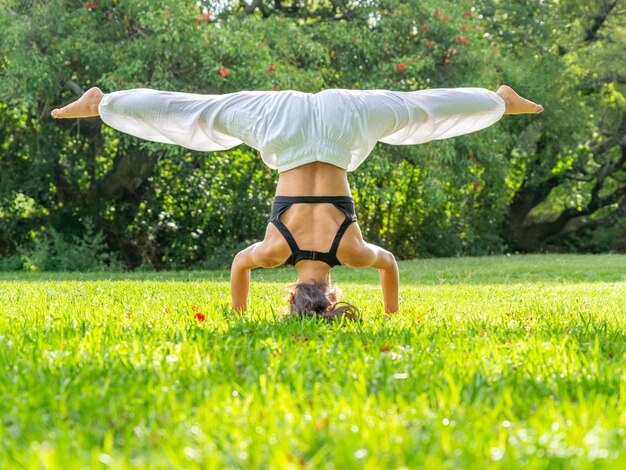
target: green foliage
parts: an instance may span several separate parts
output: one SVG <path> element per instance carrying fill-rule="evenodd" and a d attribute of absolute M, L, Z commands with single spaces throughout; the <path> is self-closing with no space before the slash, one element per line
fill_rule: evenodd
<path fill-rule="evenodd" d="M 594 151 L 618 126 L 626 104 L 619 79 L 599 84 L 593 81 L 622 75 L 623 61 L 613 60 L 626 38 L 622 27 L 609 17 L 610 41 L 597 31 L 597 39 L 585 40 L 599 10 L 579 2 L 491 0 L 451 2 L 382 0 L 373 2 L 263 2 L 257 13 L 247 14 L 244 4 L 203 2 L 197 3 L 137 0 L 88 2 L 4 0 L 0 12 L 0 217 L 0 257 L 15 256 L 44 226 L 65 240 L 84 239 L 85 227 L 80 221 L 90 218 L 126 267 L 174 268 L 217 263 L 225 252 L 262 236 L 277 176 L 264 168 L 256 152 L 244 146 L 227 152 L 200 154 L 171 146 L 142 142 L 102 126 L 98 120 L 53 121 L 47 116 L 52 108 L 75 99 L 79 90 L 98 85 L 106 92 L 135 86 L 203 93 L 224 93 L 240 90 L 294 89 L 311 92 L 330 87 L 411 91 L 431 87 L 477 86 L 494 89 L 505 82 L 547 109 L 541 116 L 505 118 L 498 125 L 476 134 L 417 147 L 377 146 L 369 159 L 351 178 L 363 231 L 371 241 L 381 243 L 404 257 L 495 253 L 520 247 L 519 226 L 553 220 L 574 202 L 582 213 L 592 199 L 596 173 L 609 159 L 617 160 L 616 150 L 597 156 Z M 556 242 L 581 249 L 579 233 L 566 243 L 567 230 L 585 223 L 596 224 L 609 213 L 601 210 L 571 224 Z M 607 179 L 602 195 L 622 187 L 619 174 Z M 514 219 L 517 201 L 525 198 L 532 210 Z M 537 196 L 557 179 L 554 190 Z M 540 249 L 542 240 L 524 249 Z M 606 207 L 616 211 L 620 201 Z"/>
<path fill-rule="evenodd" d="M 81 238 L 74 236 L 71 241 L 66 241 L 62 234 L 53 228 L 36 234 L 32 248 L 26 249 L 22 248 L 22 261 L 24 269 L 30 271 L 117 271 L 123 268 L 115 255 L 110 253 L 104 235 L 100 230 L 96 232 L 92 223 L 87 220 L 84 234 Z"/>

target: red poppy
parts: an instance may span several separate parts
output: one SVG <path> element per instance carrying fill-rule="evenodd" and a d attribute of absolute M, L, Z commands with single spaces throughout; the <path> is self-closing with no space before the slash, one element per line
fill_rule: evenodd
<path fill-rule="evenodd" d="M 423 23 L 421 27 L 423 32 L 425 32 L 427 29 L 427 24 L 425 23 Z"/>
<path fill-rule="evenodd" d="M 205 12 L 203 15 L 203 17 L 205 21 L 209 21 L 211 18 L 211 14 L 209 12 Z"/>
<path fill-rule="evenodd" d="M 220 74 L 224 78 L 228 76 L 230 72 L 229 71 L 228 69 L 220 69 L 219 71 L 218 69 L 218 74 Z"/>
<path fill-rule="evenodd" d="M 402 72 L 406 70 L 406 64 L 404 63 L 399 63 L 397 66 L 397 70 L 398 72 Z"/>
<path fill-rule="evenodd" d="M 473 188 L 476 190 L 477 190 L 481 187 L 481 183 L 479 181 L 475 181 L 473 184 Z"/>
<path fill-rule="evenodd" d="M 198 310 L 197 306 L 193 305 L 191 308 L 191 309 L 193 312 L 197 312 Z"/>
<path fill-rule="evenodd" d="M 196 312 L 194 316 L 195 319 L 200 322 L 204 322 L 206 318 L 206 316 L 201 312 Z"/>
<path fill-rule="evenodd" d="M 426 47 L 430 49 L 432 49 L 434 48 L 434 44 L 432 40 L 428 39 L 426 41 Z"/>
<path fill-rule="evenodd" d="M 465 37 L 457 37 L 456 40 L 461 44 L 465 44 L 469 42 L 469 39 Z"/>
<path fill-rule="evenodd" d="M 463 16 L 466 17 L 472 17 L 473 15 L 474 14 L 470 11 L 466 11 Z"/>
<path fill-rule="evenodd" d="M 278 91 L 280 90 L 280 86 L 279 85 L 275 85 L 273 88 L 273 91 Z"/>
<path fill-rule="evenodd" d="M 267 72 L 268 75 L 274 74 L 273 73 L 275 69 L 275 68 L 273 64 L 270 64 L 267 68 L 266 72 Z"/>
<path fill-rule="evenodd" d="M 385 352 L 389 351 L 390 347 L 390 344 L 389 343 L 385 343 L 383 347 L 381 348 L 381 352 Z"/>

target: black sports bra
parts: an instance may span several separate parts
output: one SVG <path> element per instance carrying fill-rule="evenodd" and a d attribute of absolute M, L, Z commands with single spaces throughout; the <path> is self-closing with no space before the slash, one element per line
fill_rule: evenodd
<path fill-rule="evenodd" d="M 342 237 L 350 224 L 357 221 L 354 201 L 351 197 L 345 196 L 302 196 L 296 197 L 280 196 L 276 196 L 273 201 L 272 211 L 270 220 L 276 227 L 286 240 L 291 250 L 291 254 L 284 264 L 287 265 L 294 265 L 302 260 L 316 260 L 324 262 L 330 266 L 333 267 L 341 264 L 336 255 L 338 247 Z M 300 204 L 303 203 L 331 203 L 347 216 L 340 226 L 336 234 L 329 252 L 321 252 L 309 250 L 301 250 L 298 246 L 293 236 L 284 224 L 279 220 L 281 215 L 293 204 Z"/>

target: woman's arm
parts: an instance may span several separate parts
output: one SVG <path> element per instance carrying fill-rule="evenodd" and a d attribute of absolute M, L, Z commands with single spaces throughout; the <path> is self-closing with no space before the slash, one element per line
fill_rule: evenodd
<path fill-rule="evenodd" d="M 398 293 L 399 291 L 399 273 L 397 264 L 394 255 L 390 252 L 380 247 L 370 243 L 365 243 L 365 252 L 361 254 L 359 263 L 351 265 L 355 267 L 371 267 L 379 270 L 381 284 L 385 309 L 385 313 L 396 313 L 399 309 Z"/>
<path fill-rule="evenodd" d="M 258 242 L 237 253 L 234 259 L 231 268 L 231 278 L 232 308 L 237 312 L 242 313 L 246 311 L 247 307 L 247 300 L 250 278 L 250 270 L 260 266 L 260 264 L 255 261 L 254 252 L 260 246 L 262 242 Z"/>

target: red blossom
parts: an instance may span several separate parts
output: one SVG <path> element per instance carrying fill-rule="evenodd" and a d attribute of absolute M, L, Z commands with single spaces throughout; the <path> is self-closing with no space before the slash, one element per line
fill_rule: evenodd
<path fill-rule="evenodd" d="M 406 64 L 404 63 L 399 63 L 397 66 L 397 70 L 398 72 L 402 72 L 406 70 Z"/>
<path fill-rule="evenodd" d="M 83 3 L 83 8 L 89 9 L 90 8 L 97 8 L 99 5 L 100 4 L 96 1 L 92 2 L 87 2 Z"/>
<path fill-rule="evenodd" d="M 206 318 L 206 316 L 201 312 L 196 312 L 194 316 L 195 319 L 200 322 L 204 322 Z"/>
<path fill-rule="evenodd" d="M 432 40 L 428 39 L 426 41 L 426 47 L 430 49 L 432 49 L 434 48 L 434 44 Z"/>
<path fill-rule="evenodd" d="M 267 68 L 266 73 L 269 75 L 273 74 L 273 73 L 275 70 L 275 66 L 272 64 L 270 64 Z"/>
<path fill-rule="evenodd" d="M 389 351 L 390 347 L 390 344 L 389 343 L 385 343 L 383 347 L 381 348 L 381 352 L 385 352 Z"/>
<path fill-rule="evenodd" d="M 457 37 L 456 40 L 461 44 L 465 44 L 469 42 L 469 39 L 465 37 Z"/>
<path fill-rule="evenodd" d="M 443 18 L 443 13 L 441 9 L 437 8 L 434 15 L 435 19 L 440 20 Z"/>
<path fill-rule="evenodd" d="M 466 11 L 463 16 L 466 17 L 473 17 L 473 13 L 470 11 Z"/>
<path fill-rule="evenodd" d="M 473 184 L 473 188 L 476 190 L 478 190 L 481 186 L 481 185 L 480 181 L 475 181 Z"/>
<path fill-rule="evenodd" d="M 203 15 L 203 17 L 205 21 L 209 21 L 211 18 L 211 14 L 209 12 L 205 12 Z"/>
<path fill-rule="evenodd" d="M 229 70 L 224 68 L 225 69 L 222 69 L 218 70 L 218 74 L 225 78 L 226 77 L 228 76 L 230 72 Z"/>
<path fill-rule="evenodd" d="M 421 27 L 423 32 L 425 32 L 427 29 L 427 24 L 425 23 L 423 23 Z"/>
<path fill-rule="evenodd" d="M 191 310 L 194 312 L 198 312 L 198 309 L 196 305 L 192 305 Z"/>
<path fill-rule="evenodd" d="M 469 27 L 470 26 L 466 23 L 462 24 L 460 29 L 463 31 L 467 30 Z"/>
<path fill-rule="evenodd" d="M 281 89 L 279 85 L 275 85 L 272 89 L 274 90 L 272 91 L 279 91 Z"/>

